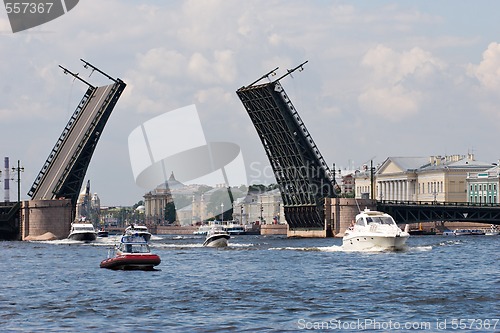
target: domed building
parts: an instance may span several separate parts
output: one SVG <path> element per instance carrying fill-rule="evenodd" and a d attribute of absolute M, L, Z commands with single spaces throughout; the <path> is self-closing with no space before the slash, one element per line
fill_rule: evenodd
<path fill-rule="evenodd" d="M 176 189 L 184 187 L 184 184 L 176 180 L 173 171 L 168 180 L 158 186 L 153 190 L 144 195 L 144 215 L 146 223 L 159 225 L 170 224 L 176 221 L 167 221 L 165 217 L 166 213 L 167 205 L 173 205 L 174 202 L 171 193 L 171 189 Z"/>

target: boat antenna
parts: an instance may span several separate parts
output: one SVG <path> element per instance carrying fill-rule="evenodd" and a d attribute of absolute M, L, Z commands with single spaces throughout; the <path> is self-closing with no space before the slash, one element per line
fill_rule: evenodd
<path fill-rule="evenodd" d="M 354 198 L 358 209 L 359 213 L 361 213 L 361 211 L 357 198 Z"/>

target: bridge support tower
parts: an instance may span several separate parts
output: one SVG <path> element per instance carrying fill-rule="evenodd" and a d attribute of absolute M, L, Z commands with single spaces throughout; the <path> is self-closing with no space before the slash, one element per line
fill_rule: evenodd
<path fill-rule="evenodd" d="M 73 212 L 73 206 L 70 199 L 61 199 L 57 200 L 32 200 L 23 202 L 21 210 L 21 240 L 43 240 L 62 239 L 67 238 L 71 227 Z"/>
<path fill-rule="evenodd" d="M 376 210 L 376 200 L 368 199 L 340 198 L 325 198 L 325 223 L 335 237 L 343 237 L 345 231 L 355 219 L 356 215 L 362 210 L 366 208 L 373 210 Z"/>

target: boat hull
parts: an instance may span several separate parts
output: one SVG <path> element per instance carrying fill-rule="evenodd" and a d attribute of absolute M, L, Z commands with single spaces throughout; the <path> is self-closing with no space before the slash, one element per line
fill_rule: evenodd
<path fill-rule="evenodd" d="M 393 251 L 404 250 L 406 247 L 406 242 L 409 236 L 405 235 L 398 236 L 376 235 L 350 235 L 343 238 L 343 249 L 349 251 L 355 251 L 386 250 Z"/>
<path fill-rule="evenodd" d="M 124 254 L 122 255 L 118 255 L 112 258 L 105 259 L 100 263 L 100 267 L 109 269 L 118 270 L 154 270 L 154 267 L 160 264 L 161 260 L 159 256 L 155 254 Z"/>
<path fill-rule="evenodd" d="M 97 237 L 107 237 L 109 236 L 109 232 L 107 231 L 98 231 L 97 233 Z"/>
<path fill-rule="evenodd" d="M 85 242 L 95 241 L 97 237 L 97 234 L 94 232 L 79 232 L 77 233 L 71 233 L 68 237 L 68 239 L 79 241 L 87 241 Z"/>
<path fill-rule="evenodd" d="M 207 238 L 203 244 L 203 246 L 212 247 L 227 247 L 230 236 L 226 234 L 221 234 L 217 235 L 214 235 L 210 237 Z"/>

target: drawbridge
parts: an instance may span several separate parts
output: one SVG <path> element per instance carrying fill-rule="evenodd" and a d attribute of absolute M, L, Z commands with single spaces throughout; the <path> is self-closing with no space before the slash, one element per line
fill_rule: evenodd
<path fill-rule="evenodd" d="M 65 74 L 69 74 L 86 84 L 88 88 L 64 129 L 35 180 L 28 194 L 34 200 L 71 199 L 71 204 L 75 206 L 92 156 L 107 121 L 126 85 L 122 80 L 113 78 L 81 58 L 85 68 L 89 68 L 103 75 L 113 82 L 108 85 L 95 87 L 76 74 L 61 66 Z"/>
<path fill-rule="evenodd" d="M 305 125 L 279 81 L 299 68 L 301 71 L 306 61 L 277 79 L 266 83 L 258 83 L 264 79 L 268 79 L 276 73 L 277 67 L 247 86 L 242 87 L 236 91 L 256 129 L 272 168 L 282 196 L 285 216 L 290 230 L 311 229 L 325 230 L 324 202 L 326 197 L 336 197 L 336 186 L 334 178 Z"/>

